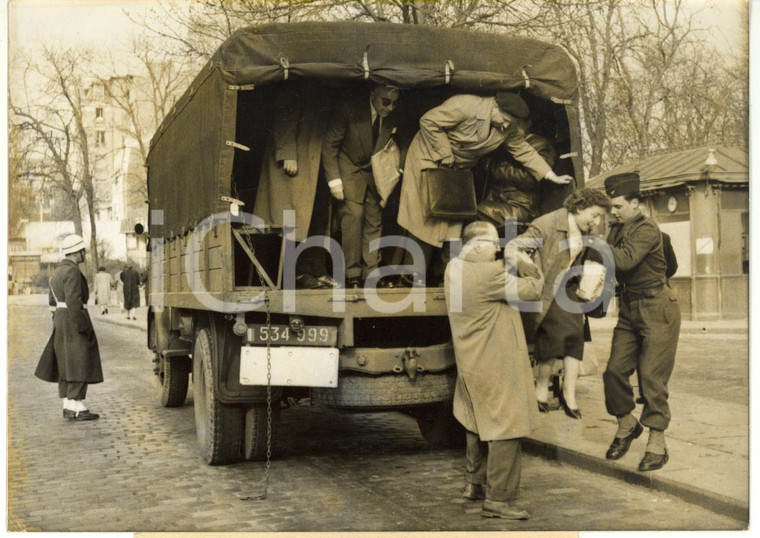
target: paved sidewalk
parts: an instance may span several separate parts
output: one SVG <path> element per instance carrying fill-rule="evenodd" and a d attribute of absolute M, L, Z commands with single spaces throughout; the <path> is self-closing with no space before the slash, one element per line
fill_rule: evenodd
<path fill-rule="evenodd" d="M 606 348 L 601 344 L 592 349 L 600 360 L 600 371 L 580 378 L 577 393 L 583 417 L 580 421 L 568 418 L 562 410 L 540 415 L 540 425 L 528 444 L 528 449 L 576 466 L 670 493 L 719 513 L 748 521 L 749 513 L 749 402 L 742 404 L 671 389 L 670 399 L 672 420 L 666 434 L 670 460 L 661 470 L 643 473 L 636 470 L 645 450 L 648 430 L 632 444 L 628 454 L 616 461 L 605 460 L 605 454 L 616 429 L 616 420 L 605 411 L 602 372 L 609 350 L 607 342 L 617 318 L 613 318 L 591 321 L 592 334 L 607 344 Z M 680 342 L 688 340 L 720 340 L 724 347 L 747 339 L 746 320 L 734 321 L 684 322 Z M 642 406 L 638 405 L 633 415 L 640 415 Z"/>
<path fill-rule="evenodd" d="M 691 393 L 671 381 L 670 400 L 673 419 L 666 435 L 671 460 L 659 471 L 643 473 L 637 471 L 637 465 L 643 456 L 648 432 L 632 443 L 629 453 L 617 461 L 605 460 L 605 454 L 616 428 L 616 420 L 605 412 L 602 373 L 609 351 L 609 341 L 617 318 L 610 316 L 599 320 L 590 320 L 595 342 L 587 345 L 587 359 L 596 355 L 600 368 L 580 377 L 577 394 L 583 416 L 581 421 L 570 419 L 560 410 L 540 415 L 539 428 L 526 444 L 526 450 L 575 466 L 669 493 L 718 513 L 745 521 L 749 521 L 749 402 L 740 398 L 722 398 L 705 396 L 704 391 Z M 710 349 L 746 346 L 748 332 L 746 320 L 682 321 L 680 350 L 686 344 L 710 354 Z M 103 321 L 145 330 L 146 306 L 137 311 L 137 321 L 127 319 L 117 308 L 105 316 L 100 316 L 95 308 L 91 308 L 91 314 Z M 8 300 L 17 304 L 46 304 L 46 296 L 13 296 Z M 729 353 L 737 368 L 741 371 L 749 357 Z M 736 386 L 737 390 L 747 390 L 748 381 L 742 379 L 741 386 Z M 721 372 L 708 371 L 698 374 L 720 376 Z M 725 386 L 732 387 L 733 380 L 726 379 Z M 590 360 L 584 360 L 584 366 L 588 367 Z M 641 406 L 633 413 L 638 416 Z"/>

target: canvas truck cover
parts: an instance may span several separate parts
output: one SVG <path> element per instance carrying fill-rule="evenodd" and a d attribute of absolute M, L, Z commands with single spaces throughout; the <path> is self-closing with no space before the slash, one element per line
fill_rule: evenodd
<path fill-rule="evenodd" d="M 171 237 L 191 229 L 204 217 L 230 208 L 220 198 L 229 194 L 234 151 L 236 112 L 238 91 L 287 80 L 314 79 L 349 82 L 366 80 L 412 88 L 428 88 L 448 85 L 463 92 L 484 93 L 508 90 L 519 90 L 558 103 L 575 104 L 578 86 L 574 64 L 562 48 L 535 40 L 495 34 L 418 25 L 344 22 L 303 22 L 246 27 L 236 32 L 222 44 L 164 120 L 152 140 L 148 162 L 152 237 Z"/>

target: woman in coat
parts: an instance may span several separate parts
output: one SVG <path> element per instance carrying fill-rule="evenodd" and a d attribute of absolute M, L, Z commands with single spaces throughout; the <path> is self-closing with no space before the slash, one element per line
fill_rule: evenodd
<path fill-rule="evenodd" d="M 58 383 L 59 397 L 63 399 L 63 417 L 73 421 L 86 421 L 99 419 L 99 415 L 90 412 L 84 402 L 88 385 L 102 382 L 103 378 L 98 343 L 91 320 L 85 306 L 89 298 L 89 293 L 86 279 L 79 269 L 77 264 L 85 262 L 85 244 L 82 238 L 76 234 L 65 237 L 62 244 L 65 257 L 58 265 L 50 282 L 49 303 L 54 308 L 53 321 L 53 332 L 38 365 L 35 375 L 43 380 Z"/>
<path fill-rule="evenodd" d="M 94 284 L 96 305 L 97 303 L 101 309 L 101 314 L 107 314 L 110 297 L 112 282 L 112 276 L 106 271 L 105 267 L 100 267 L 97 274 L 95 275 Z"/>
<path fill-rule="evenodd" d="M 503 262 L 494 260 L 500 244 L 496 228 L 488 222 L 473 222 L 465 228 L 463 239 L 465 245 L 460 254 L 447 265 L 444 278 L 445 295 L 457 365 L 457 377 L 453 407 L 454 416 L 466 428 L 467 440 L 466 456 L 467 482 L 463 496 L 472 500 L 485 498 L 482 516 L 514 519 L 528 519 L 527 511 L 510 506 L 508 502 L 517 496 L 520 478 L 520 438 L 528 435 L 534 427 L 537 417 L 533 379 L 520 313 L 509 304 L 516 299 L 531 301 L 539 297 L 543 279 L 535 265 L 517 266 L 521 274 L 531 272 L 532 276 L 516 277 Z"/>
<path fill-rule="evenodd" d="M 123 284 L 124 308 L 127 312 L 126 318 L 136 320 L 135 309 L 140 306 L 140 293 L 139 289 L 140 279 L 139 275 L 131 265 L 127 265 L 121 273 L 120 279 Z"/>
<path fill-rule="evenodd" d="M 443 167 L 472 168 L 480 158 L 502 146 L 527 169 L 535 180 L 547 179 L 560 184 L 567 184 L 572 178 L 566 175 L 557 176 L 548 164 L 524 138 L 524 134 L 515 125 L 514 118 L 527 119 L 530 111 L 524 100 L 514 93 L 502 92 L 493 97 L 483 97 L 465 94 L 453 96 L 440 105 L 426 112 L 420 120 L 420 128 L 409 148 L 405 161 L 398 219 L 398 224 L 406 230 L 422 248 L 425 259 L 425 268 L 417 266 L 418 277 L 422 277 L 430 262 L 434 249 L 442 247 L 443 242 L 460 238 L 462 221 L 425 217 L 426 201 L 426 190 L 422 177 L 422 170 Z M 406 254 L 405 265 L 413 265 L 411 254 Z"/>
<path fill-rule="evenodd" d="M 534 358 L 538 364 L 538 374 L 536 380 L 536 395 L 540 412 L 548 412 L 548 397 L 550 380 L 554 359 L 563 359 L 563 380 L 560 402 L 569 418 L 581 419 L 581 414 L 577 404 L 575 391 L 582 358 L 585 338 L 584 315 L 581 310 L 564 308 L 565 301 L 557 300 L 558 290 L 564 289 L 570 301 L 577 302 L 576 292 L 580 277 L 568 275 L 568 271 L 572 265 L 581 265 L 586 254 L 593 254 L 593 249 L 585 248 L 584 241 L 589 242 L 589 234 L 609 208 L 610 202 L 604 193 L 590 188 L 581 188 L 571 193 L 565 200 L 562 208 L 542 216 L 532 222 L 528 230 L 518 237 L 518 243 L 536 251 L 535 260 L 546 278 L 541 295 L 541 312 L 524 312 L 523 317 L 528 340 L 534 342 Z"/>

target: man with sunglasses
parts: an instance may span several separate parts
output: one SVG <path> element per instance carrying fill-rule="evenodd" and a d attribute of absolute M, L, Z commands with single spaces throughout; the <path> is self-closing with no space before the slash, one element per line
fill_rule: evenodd
<path fill-rule="evenodd" d="M 377 250 L 370 252 L 369 245 L 372 240 L 380 238 L 382 231 L 382 210 L 371 167 L 371 156 L 383 148 L 397 131 L 398 119 L 394 111 L 400 95 L 400 88 L 384 85 L 374 85 L 369 95 L 342 103 L 333 114 L 328 124 L 322 147 L 322 161 L 331 194 L 337 201 L 337 208 L 342 236 L 341 241 L 346 263 L 345 274 L 347 288 L 360 288 L 364 280 L 379 264 L 379 254 Z"/>

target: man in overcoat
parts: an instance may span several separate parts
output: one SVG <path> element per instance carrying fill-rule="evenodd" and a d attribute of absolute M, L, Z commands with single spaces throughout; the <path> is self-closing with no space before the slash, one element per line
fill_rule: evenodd
<path fill-rule="evenodd" d="M 102 382 L 103 378 L 98 343 L 91 320 L 86 308 L 89 295 L 87 281 L 77 265 L 85 260 L 85 244 L 81 236 L 73 234 L 66 237 L 62 243 L 62 251 L 65 257 L 58 265 L 50 282 L 49 303 L 53 311 L 53 332 L 38 365 L 35 375 L 43 380 L 58 383 L 59 397 L 63 399 L 63 417 L 73 421 L 86 421 L 99 419 L 99 415 L 91 412 L 84 403 L 88 385 Z"/>
<path fill-rule="evenodd" d="M 445 295 L 458 371 L 453 406 L 454 415 L 466 430 L 466 485 L 463 496 L 471 500 L 484 499 L 482 516 L 512 519 L 528 519 L 528 512 L 508 504 L 518 495 L 521 472 L 520 438 L 528 435 L 535 426 L 537 415 L 532 373 L 520 313 L 507 302 L 508 298 L 517 296 L 520 300 L 529 301 L 539 299 L 543 281 L 540 271 L 532 263 L 518 268 L 521 274 L 532 274 L 518 278 L 504 262 L 495 260 L 499 245 L 498 233 L 492 224 L 485 222 L 473 222 L 465 228 L 463 238 L 465 245 L 460 254 L 447 265 L 444 277 Z"/>
<path fill-rule="evenodd" d="M 661 468 L 669 459 L 664 433 L 670 423 L 671 415 L 668 403 L 668 382 L 673 369 L 680 330 L 681 315 L 676 293 L 670 286 L 666 275 L 667 267 L 662 235 L 656 223 L 641 213 L 640 176 L 636 173 L 623 173 L 608 177 L 605 183 L 606 192 L 611 199 L 611 215 L 616 222 L 611 228 L 607 241 L 611 247 L 620 294 L 618 321 L 613 333 L 610 358 L 603 376 L 607 412 L 617 417 L 618 429 L 606 455 L 608 459 L 618 460 L 627 453 L 631 443 L 643 433 L 643 426 L 649 427 L 649 437 L 644 456 L 637 468 L 641 471 L 651 471 Z M 635 407 L 630 377 L 638 368 L 644 404 L 639 421 L 631 414 Z"/>
<path fill-rule="evenodd" d="M 514 93 L 502 92 L 493 97 L 484 97 L 466 94 L 456 95 L 424 114 L 420 120 L 420 128 L 413 140 L 406 155 L 398 218 L 398 224 L 410 233 L 422 249 L 425 259 L 423 268 L 407 254 L 404 265 L 412 265 L 414 261 L 416 277 L 423 277 L 430 263 L 434 249 L 442 247 L 444 242 L 459 239 L 463 222 L 425 216 L 427 206 L 426 191 L 423 181 L 422 170 L 442 167 L 473 168 L 480 158 L 502 146 L 527 170 L 536 182 L 545 179 L 560 184 L 567 184 L 572 178 L 566 175 L 558 176 L 536 150 L 525 140 L 523 132 L 516 127 L 514 118 L 528 120 L 530 111 L 524 100 Z"/>
<path fill-rule="evenodd" d="M 276 97 L 273 114 L 273 128 L 266 152 L 253 212 L 267 223 L 279 226 L 284 225 L 284 211 L 295 211 L 295 241 L 301 243 L 311 235 L 329 235 L 329 193 L 326 183 L 319 181 L 322 141 L 330 108 L 328 91 L 315 84 L 306 85 L 294 82 L 285 85 Z M 328 275 L 326 261 L 327 250 L 312 246 L 301 253 L 295 263 L 296 288 L 330 288 L 335 286 L 335 281 Z"/>
<path fill-rule="evenodd" d="M 372 240 L 380 238 L 382 233 L 382 210 L 380 199 L 371 169 L 371 156 L 385 146 L 398 129 L 399 123 L 394 111 L 401 91 L 393 86 L 375 85 L 369 95 L 342 103 L 334 112 L 328 124 L 322 147 L 322 161 L 331 195 L 338 201 L 338 216 L 340 224 L 345 266 L 346 287 L 360 287 L 369 274 L 379 266 L 379 250 L 370 251 L 369 245 Z"/>
<path fill-rule="evenodd" d="M 139 288 L 140 280 L 139 274 L 134 269 L 131 265 L 127 265 L 121 273 L 120 279 L 123 284 L 124 308 L 127 312 L 126 318 L 136 320 L 135 309 L 139 307 L 140 303 L 140 292 Z"/>

